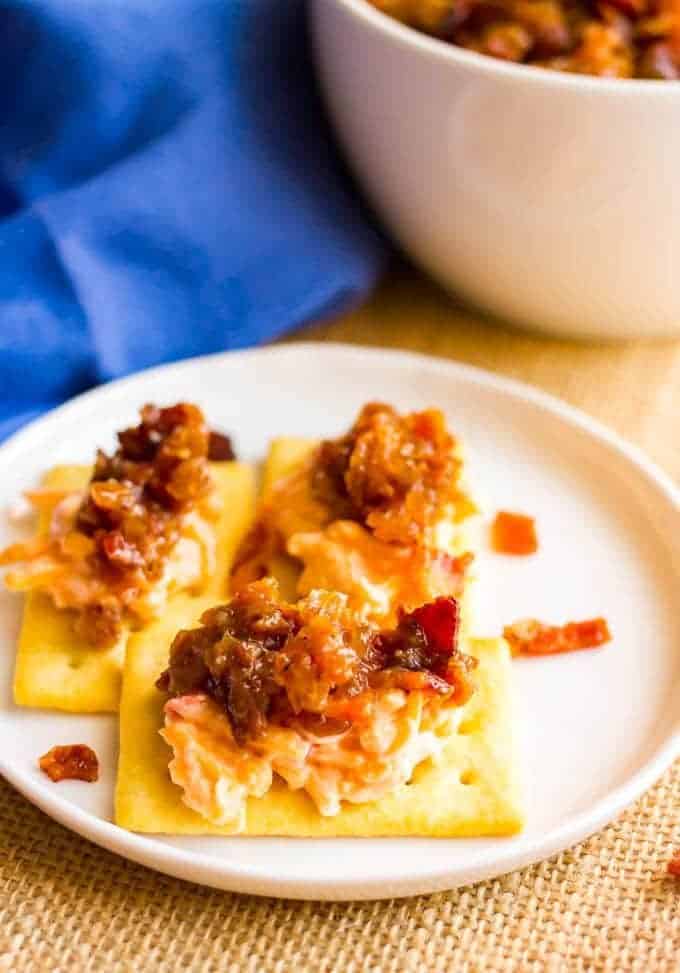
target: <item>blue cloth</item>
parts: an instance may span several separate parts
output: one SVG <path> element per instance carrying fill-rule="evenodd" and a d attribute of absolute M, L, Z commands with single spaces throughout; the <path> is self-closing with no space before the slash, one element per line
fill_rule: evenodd
<path fill-rule="evenodd" d="M 262 342 L 311 319 L 339 312 L 366 294 L 380 270 L 384 245 L 366 219 L 337 161 L 318 101 L 307 47 L 303 0 L 0 0 L 0 439 L 31 418 L 84 388 L 159 362 Z"/>

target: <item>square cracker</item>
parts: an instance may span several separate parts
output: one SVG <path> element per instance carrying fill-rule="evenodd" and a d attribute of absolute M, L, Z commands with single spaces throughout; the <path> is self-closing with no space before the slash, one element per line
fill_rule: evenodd
<path fill-rule="evenodd" d="M 118 710 L 124 656 L 128 635 L 126 631 L 114 646 L 108 649 L 94 649 L 77 637 L 73 629 L 73 618 L 69 612 L 57 609 L 46 594 L 33 592 L 26 599 L 15 667 L 14 698 L 18 705 L 59 709 L 70 712 L 114 712 Z M 211 464 L 211 469 L 224 500 L 223 509 L 217 528 L 220 534 L 231 531 L 234 492 L 248 507 L 248 516 L 251 516 L 254 494 L 254 474 L 252 468 L 236 463 Z M 58 490 L 82 489 L 88 483 L 91 471 L 90 466 L 58 466 L 45 476 L 43 486 Z M 227 566 L 226 555 L 221 544 L 214 584 L 222 585 Z M 39 529 L 46 531 L 49 517 L 43 516 Z"/>
<path fill-rule="evenodd" d="M 506 642 L 499 640 L 471 640 L 466 650 L 479 657 L 478 689 L 464 709 L 460 728 L 437 763 L 426 762 L 416 769 L 413 781 L 388 798 L 374 804 L 346 805 L 338 816 L 324 819 L 304 792 L 291 790 L 278 779 L 266 797 L 248 800 L 246 835 L 321 836 L 391 836 L 402 835 L 442 837 L 515 834 L 522 826 L 523 818 L 512 729 L 510 656 Z M 115 807 L 115 822 L 130 830 L 149 833 L 227 835 L 230 829 L 211 824 L 182 803 L 180 788 L 171 782 L 167 769 L 172 752 L 160 736 L 164 698 L 153 685 L 167 663 L 169 645 L 177 630 L 193 615 L 194 623 L 212 599 L 197 601 L 175 602 L 165 617 L 149 629 L 131 637 L 126 658 L 120 716 L 121 728 L 119 768 Z M 281 476 L 291 472 L 314 445 L 310 440 L 274 440 L 264 474 L 264 493 Z M 249 523 L 239 515 L 237 505 L 230 548 L 232 552 Z"/>
<path fill-rule="evenodd" d="M 127 636 L 125 632 L 115 645 L 106 650 L 94 650 L 74 634 L 72 614 L 55 607 L 49 596 L 40 592 L 31 592 L 26 597 L 15 665 L 14 684 L 14 700 L 19 705 L 52 708 L 73 712 L 111 712 L 118 708 L 122 667 Z M 91 467 L 84 465 L 56 466 L 44 476 L 42 486 L 54 490 L 76 490 L 85 488 L 91 475 Z M 50 515 L 44 512 L 40 518 L 39 529 L 42 534 L 47 531 Z"/>
<path fill-rule="evenodd" d="M 345 806 L 336 817 L 322 817 L 304 791 L 292 791 L 278 779 L 265 797 L 248 800 L 246 835 L 275 835 L 304 837 L 417 835 L 437 837 L 506 835 L 519 831 L 523 821 L 512 730 L 510 653 L 504 640 L 473 640 L 467 649 L 479 658 L 477 691 L 465 707 L 461 725 L 436 764 L 429 760 L 418 767 L 411 782 L 386 799 L 370 804 Z M 167 616 L 152 629 L 130 639 L 126 658 L 121 706 L 120 758 L 115 807 L 116 824 L 136 832 L 205 835 L 228 835 L 231 830 L 211 823 L 182 803 L 180 788 L 172 783 L 167 772 L 171 751 L 160 736 L 164 698 L 153 684 L 167 662 L 168 645 L 178 627 L 177 622 Z M 204 607 L 174 604 L 173 613 L 182 614 L 184 623 L 192 607 L 198 613 L 211 602 L 206 599 Z"/>

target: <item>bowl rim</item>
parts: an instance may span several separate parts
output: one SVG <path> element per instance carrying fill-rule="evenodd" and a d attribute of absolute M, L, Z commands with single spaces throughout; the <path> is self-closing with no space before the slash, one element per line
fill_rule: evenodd
<path fill-rule="evenodd" d="M 356 19 L 376 33 L 381 33 L 400 46 L 415 49 L 437 61 L 455 63 L 491 76 L 495 75 L 509 82 L 536 86 L 553 87 L 605 96 L 624 97 L 629 94 L 638 97 L 667 99 L 680 97 L 680 82 L 658 79 L 628 79 L 606 78 L 590 75 L 572 74 L 525 64 L 511 63 L 453 45 L 406 25 L 375 7 L 367 0 L 315 0 L 317 7 L 320 3 L 333 3 L 343 8 Z"/>

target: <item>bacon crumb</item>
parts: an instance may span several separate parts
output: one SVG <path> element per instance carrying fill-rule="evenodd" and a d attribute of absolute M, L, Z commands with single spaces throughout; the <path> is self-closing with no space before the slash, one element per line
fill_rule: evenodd
<path fill-rule="evenodd" d="M 584 621 L 567 623 L 563 626 L 551 626 L 534 619 L 526 619 L 505 627 L 503 633 L 510 646 L 513 655 L 546 655 L 599 647 L 611 640 L 611 634 L 606 620 L 602 617 Z"/>
<path fill-rule="evenodd" d="M 221 462 L 234 460 L 236 457 L 230 437 L 214 430 L 209 433 L 208 452 L 208 459 L 213 462 Z"/>
<path fill-rule="evenodd" d="M 493 521 L 491 531 L 493 548 L 496 552 L 504 554 L 525 556 L 535 553 L 538 549 L 538 544 L 534 519 L 528 516 L 506 511 L 499 511 Z"/>
<path fill-rule="evenodd" d="M 98 780 L 99 772 L 99 763 L 96 753 L 89 746 L 82 744 L 73 744 L 53 747 L 39 759 L 39 767 L 54 783 L 62 780 L 73 779 L 89 782 L 94 782 Z"/>
<path fill-rule="evenodd" d="M 667 869 L 668 874 L 676 878 L 680 878 L 680 854 L 678 854 L 668 862 Z"/>

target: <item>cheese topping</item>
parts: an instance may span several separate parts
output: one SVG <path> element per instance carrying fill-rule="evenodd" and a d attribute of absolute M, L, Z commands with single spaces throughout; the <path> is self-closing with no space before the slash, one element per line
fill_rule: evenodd
<path fill-rule="evenodd" d="M 437 702 L 423 693 L 389 689 L 380 692 L 373 704 L 370 720 L 335 736 L 319 737 L 303 730 L 271 726 L 257 739 L 240 746 L 234 739 L 227 716 L 214 701 L 201 693 L 170 700 L 165 707 L 165 727 L 160 733 L 174 751 L 169 766 L 171 779 L 183 790 L 183 803 L 210 821 L 238 832 L 244 830 L 247 798 L 265 796 L 277 774 L 293 790 L 304 789 L 324 817 L 338 814 L 343 801 L 354 803 L 372 802 L 394 793 L 409 782 L 417 765 L 440 756 L 450 735 L 455 732 L 461 718 L 461 707 Z"/>

